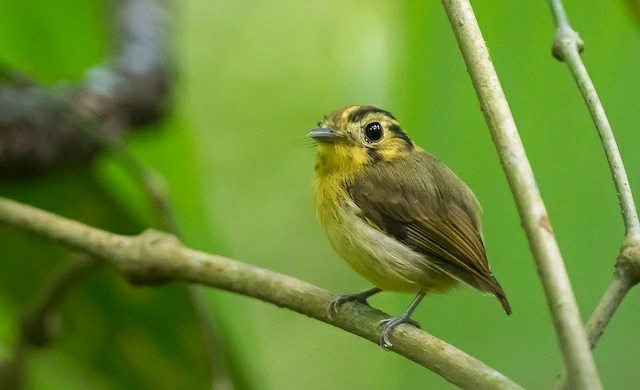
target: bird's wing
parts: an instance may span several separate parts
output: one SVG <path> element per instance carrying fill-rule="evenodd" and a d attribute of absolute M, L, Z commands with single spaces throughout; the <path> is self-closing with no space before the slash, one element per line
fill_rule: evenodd
<path fill-rule="evenodd" d="M 434 157 L 420 150 L 414 157 L 378 162 L 375 168 L 359 175 L 349 187 L 349 191 L 353 200 L 362 211 L 362 217 L 372 226 L 403 243 L 415 251 L 425 255 L 425 260 L 453 277 L 466 283 L 479 290 L 493 293 L 500 297 L 504 297 L 504 292 L 489 269 L 480 228 L 479 214 L 480 210 L 476 198 L 468 187 L 452 172 Z M 444 191 L 445 185 L 449 190 Z"/>

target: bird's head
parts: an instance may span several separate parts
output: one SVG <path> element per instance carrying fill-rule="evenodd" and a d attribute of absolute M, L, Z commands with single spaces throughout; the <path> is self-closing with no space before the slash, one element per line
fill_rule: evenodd
<path fill-rule="evenodd" d="M 315 170 L 320 174 L 338 171 L 347 172 L 358 172 L 368 165 L 391 160 L 408 155 L 414 149 L 414 145 L 405 132 L 401 128 L 398 122 L 390 112 L 371 106 L 347 106 L 324 117 L 318 124 L 318 128 L 311 130 L 307 135 L 318 143 L 318 159 Z"/>

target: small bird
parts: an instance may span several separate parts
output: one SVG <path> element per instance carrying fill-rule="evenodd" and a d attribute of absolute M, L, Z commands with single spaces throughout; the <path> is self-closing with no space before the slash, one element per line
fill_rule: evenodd
<path fill-rule="evenodd" d="M 380 345 L 384 348 L 391 348 L 390 334 L 395 327 L 405 322 L 420 327 L 410 316 L 427 293 L 444 293 L 461 282 L 483 292 L 495 295 L 508 315 L 512 312 L 503 290 L 489 268 L 482 235 L 479 202 L 469 187 L 439 160 L 413 143 L 390 112 L 371 106 L 347 106 L 324 117 L 307 135 L 317 143 L 316 178 L 314 192 L 316 212 L 334 248 L 352 268 L 376 287 L 359 293 L 341 296 L 329 304 L 329 315 L 334 314 L 342 304 L 353 300 L 368 305 L 367 298 L 382 291 L 391 291 L 417 294 L 406 311 L 399 316 L 381 321 Z"/>

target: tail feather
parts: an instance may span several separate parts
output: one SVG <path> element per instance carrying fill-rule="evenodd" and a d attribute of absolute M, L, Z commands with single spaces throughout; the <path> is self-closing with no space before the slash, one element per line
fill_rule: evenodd
<path fill-rule="evenodd" d="M 505 293 L 501 286 L 494 277 L 493 279 L 495 282 L 493 289 L 494 294 L 496 297 L 500 302 L 507 315 L 509 315 L 513 312 L 508 301 Z"/>
<path fill-rule="evenodd" d="M 507 315 L 512 314 L 512 310 L 509 303 L 505 293 L 503 289 L 493 274 L 489 273 L 489 275 L 482 278 L 474 278 L 472 283 L 468 283 L 472 286 L 483 292 L 488 293 L 492 293 L 499 301 Z"/>
<path fill-rule="evenodd" d="M 503 291 L 501 295 L 500 293 L 496 292 L 495 295 L 496 297 L 500 302 L 507 315 L 511 315 L 512 314 L 512 310 L 506 296 L 505 296 Z"/>

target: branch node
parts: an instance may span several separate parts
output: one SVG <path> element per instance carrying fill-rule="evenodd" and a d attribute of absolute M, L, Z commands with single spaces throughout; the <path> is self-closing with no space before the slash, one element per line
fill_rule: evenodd
<path fill-rule="evenodd" d="M 616 277 L 624 277 L 629 278 L 632 286 L 640 283 L 640 241 L 633 239 L 627 239 L 623 245 L 620 255 L 617 260 L 616 265 Z"/>
<path fill-rule="evenodd" d="M 134 238 L 123 254 L 123 259 L 119 263 L 120 269 L 132 285 L 141 286 L 155 286 L 167 283 L 172 279 L 171 275 L 167 275 L 167 271 L 159 267 L 154 263 L 148 261 L 148 258 L 166 257 L 169 263 L 174 258 L 173 254 L 176 250 L 182 247 L 181 243 L 176 236 L 153 229 L 148 229 Z"/>
<path fill-rule="evenodd" d="M 552 46 L 552 54 L 558 61 L 564 62 L 568 53 L 575 50 L 578 54 L 584 52 L 584 41 L 580 37 L 578 33 L 569 26 L 566 26 L 558 29 L 557 33 Z"/>

